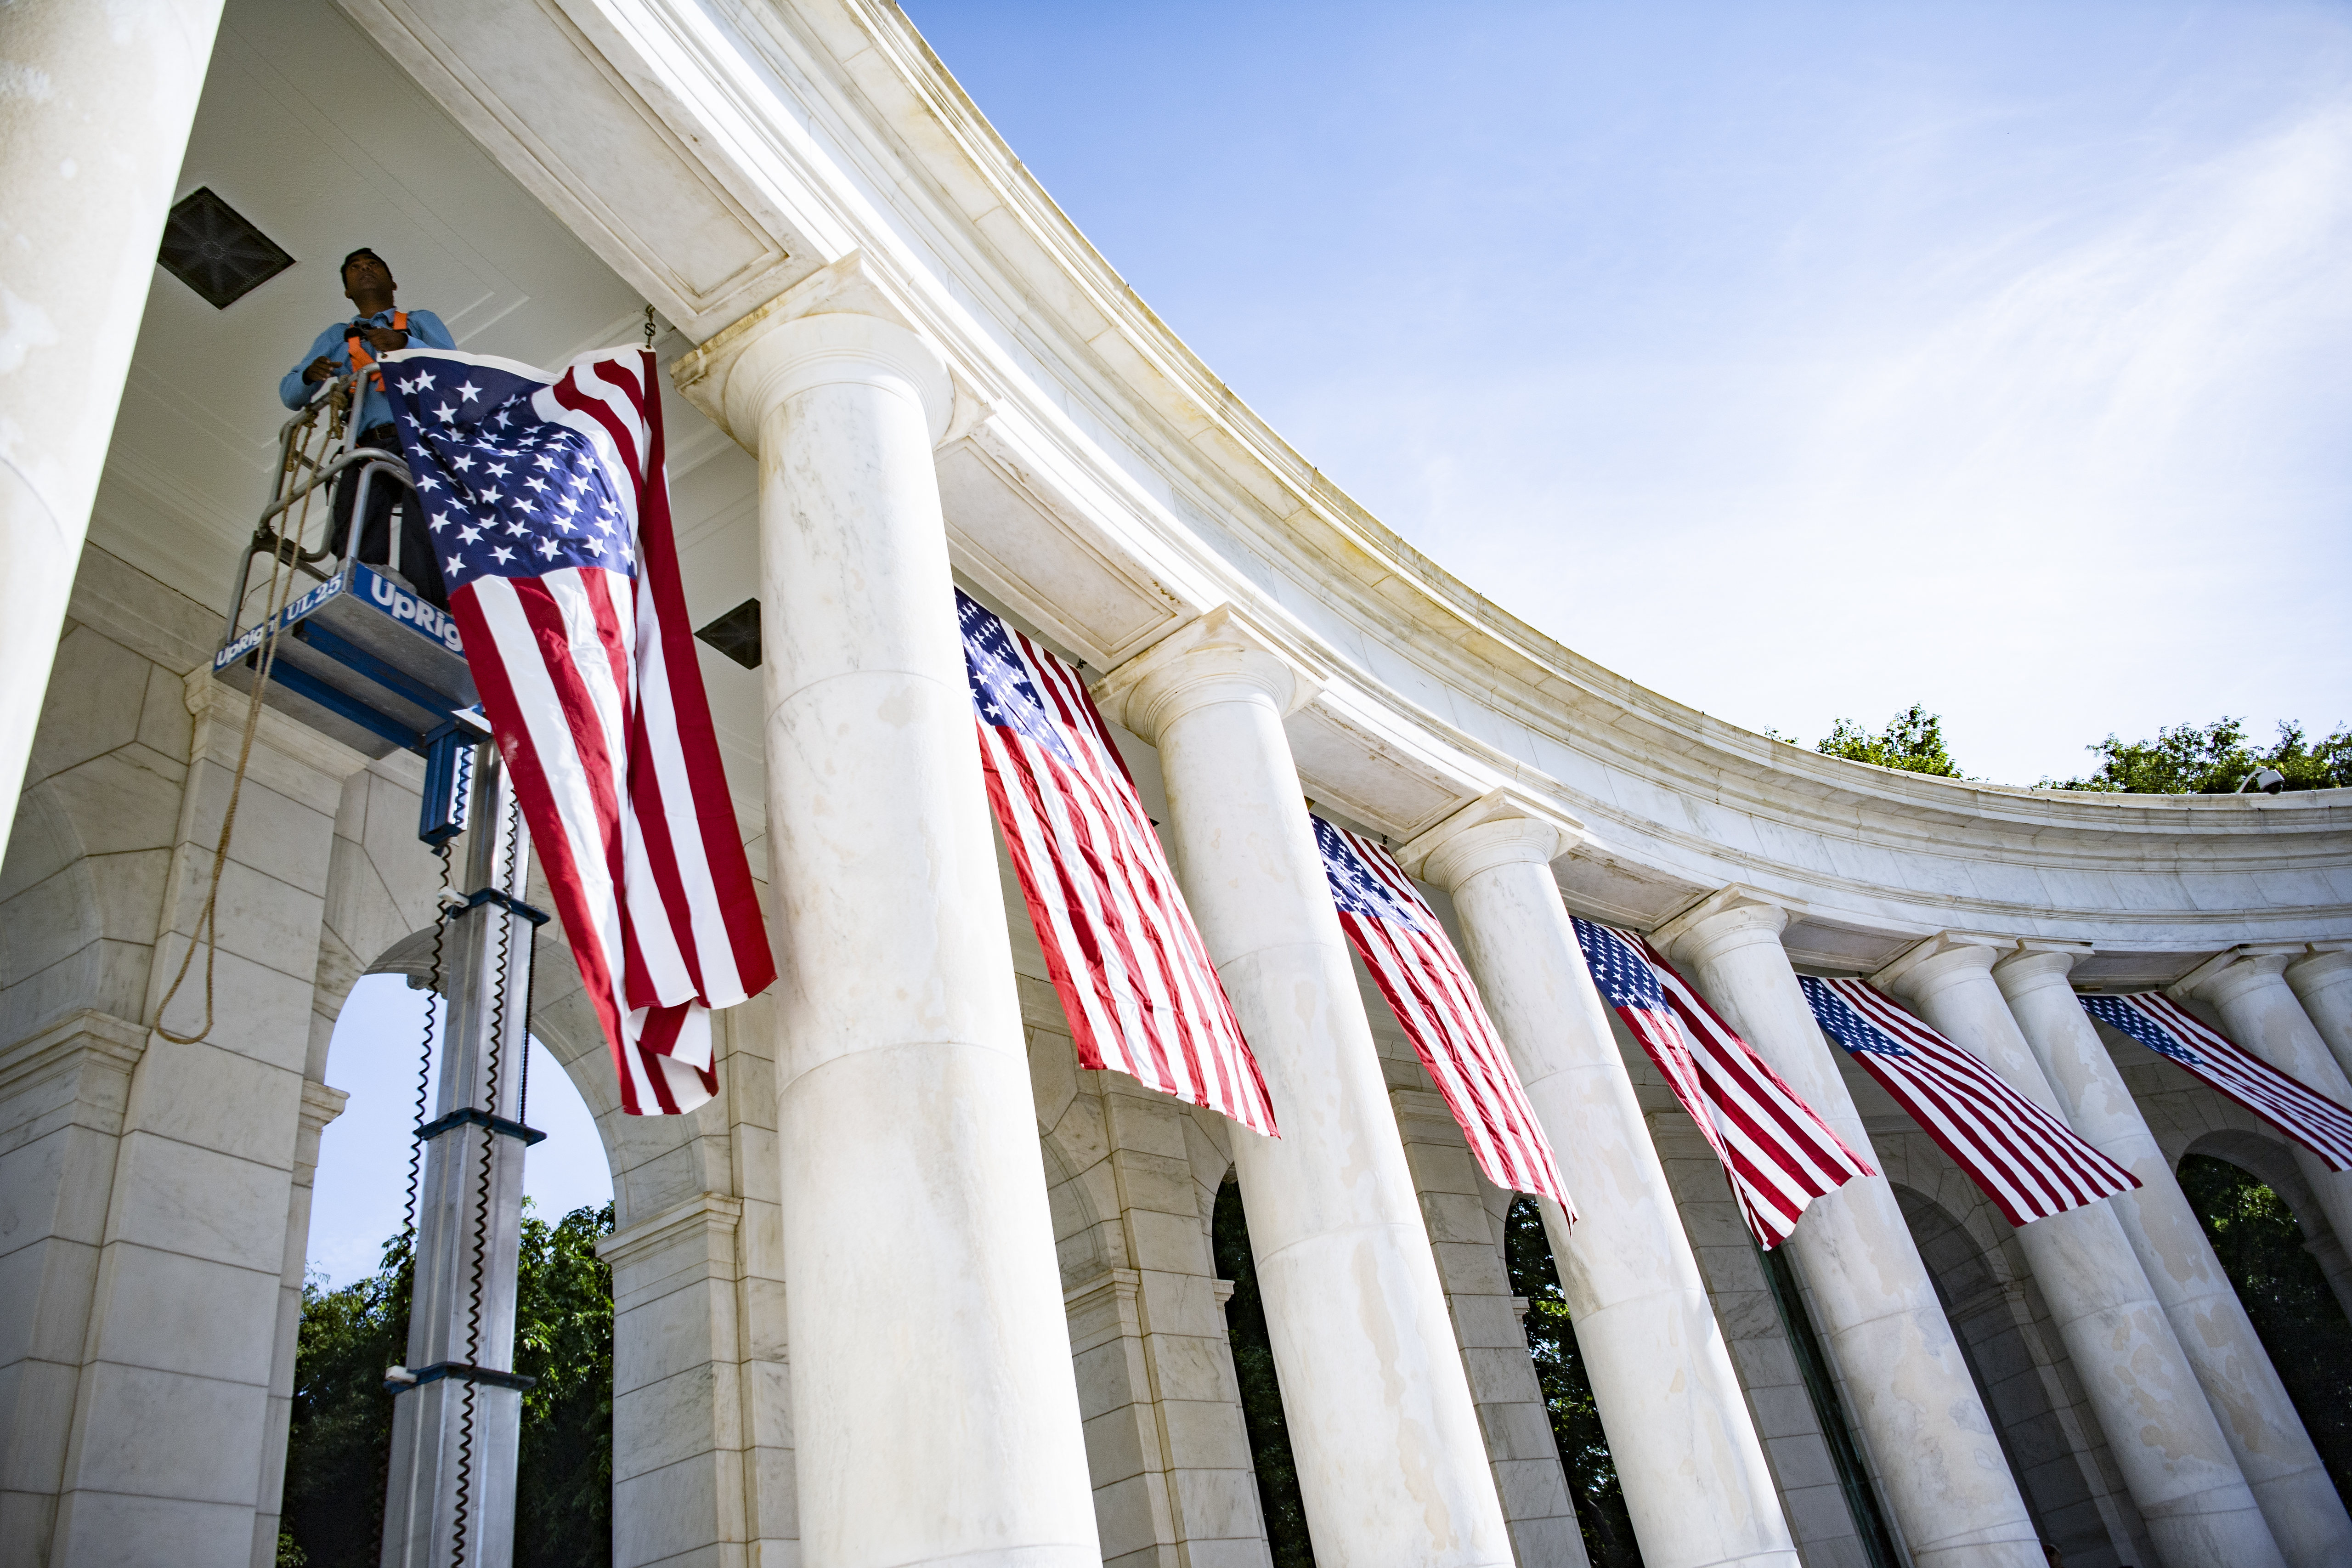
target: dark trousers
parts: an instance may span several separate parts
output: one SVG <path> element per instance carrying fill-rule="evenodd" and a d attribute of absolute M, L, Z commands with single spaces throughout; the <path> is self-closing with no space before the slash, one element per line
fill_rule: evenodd
<path fill-rule="evenodd" d="M 352 555 L 373 567 L 389 564 L 394 511 L 399 511 L 401 548 L 399 574 L 428 602 L 446 610 L 446 598 L 438 560 L 416 495 L 392 475 L 379 472 L 370 479 L 367 508 L 355 553 L 348 546 L 353 508 L 364 464 L 355 464 L 337 476 L 333 494 L 330 549 L 340 557 Z M 398 442 L 393 426 L 374 425 L 357 437 L 354 447 L 380 449 L 398 458 Z"/>

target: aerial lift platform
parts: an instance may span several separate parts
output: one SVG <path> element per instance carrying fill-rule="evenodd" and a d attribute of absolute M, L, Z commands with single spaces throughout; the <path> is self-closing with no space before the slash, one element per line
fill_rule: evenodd
<path fill-rule="evenodd" d="M 430 739 L 478 701 L 454 618 L 425 599 L 401 570 L 402 530 L 390 527 L 386 561 L 363 563 L 354 543 L 341 559 L 331 552 L 331 488 L 341 475 L 357 470 L 351 534 L 363 539 L 370 499 L 386 485 L 413 493 L 412 475 L 395 454 L 349 446 L 336 421 L 328 383 L 313 403 L 281 426 L 272 493 L 239 563 L 223 639 L 212 663 L 215 677 L 240 691 L 251 691 L 259 675 L 265 639 L 277 637 L 263 704 L 376 759 L 404 749 L 427 752 Z M 286 592 L 279 571 L 289 571 L 310 585 Z M 253 582 L 257 559 L 273 566 L 261 587 Z"/>

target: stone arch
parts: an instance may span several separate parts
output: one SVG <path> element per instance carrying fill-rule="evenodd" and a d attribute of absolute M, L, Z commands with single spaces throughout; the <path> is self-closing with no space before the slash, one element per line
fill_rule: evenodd
<path fill-rule="evenodd" d="M 422 784 L 422 759 L 397 752 L 371 764 L 346 781 L 338 812 L 312 1001 L 311 1040 L 306 1076 L 324 1086 L 334 1026 L 359 978 L 368 974 L 400 974 L 418 990 L 430 985 L 441 864 L 415 837 Z M 531 1032 L 558 1060 L 594 1118 L 614 1186 L 620 1226 L 705 1191 L 731 1193 L 735 1185 L 722 1152 L 710 1149 L 704 1135 L 725 1125 L 709 1110 L 685 1118 L 633 1118 L 623 1116 L 603 1034 L 560 926 L 551 922 L 535 938 Z M 529 897 L 541 908 L 551 907 L 545 879 L 533 860 Z M 721 1017 L 719 1051 L 743 1021 Z"/>
<path fill-rule="evenodd" d="M 1958 1211 L 1907 1184 L 1895 1184 L 1893 1191 L 2039 1531 L 2073 1564 L 2145 1561 L 2144 1529 L 2126 1495 L 2053 1320 L 2003 1217 L 1970 1184 L 1969 1203 Z"/>
<path fill-rule="evenodd" d="M 1050 987 L 1025 975 L 1018 976 L 1032 1090 L 1062 1286 L 1066 1292 L 1083 1288 L 1110 1271 L 1129 1267 L 1116 1178 L 1109 1163 L 1109 1136 L 1099 1095 L 1084 1083 L 1066 1024 Z"/>
<path fill-rule="evenodd" d="M 2243 1129 L 2225 1128 L 2205 1132 L 2190 1140 L 2174 1159 L 2176 1169 L 2180 1160 L 2194 1154 L 2221 1160 L 2249 1173 L 2278 1193 L 2313 1243 L 2333 1236 L 2333 1230 L 2297 1164 L 2292 1148 L 2283 1137 Z"/>
<path fill-rule="evenodd" d="M 2175 1171 L 2186 1157 L 2196 1155 L 2221 1160 L 2243 1171 L 2273 1189 L 2302 1229 L 2305 1248 L 2313 1255 L 2347 1315 L 2352 1315 L 2352 1247 L 2338 1237 L 2301 1170 L 2290 1144 L 2267 1128 L 2225 1127 L 2201 1132 L 2171 1156 Z"/>
<path fill-rule="evenodd" d="M 1188 1107 L 1185 1137 L 1204 1237 L 1213 1229 L 1216 1201 L 1226 1179 L 1234 1170 L 1232 1126 L 1223 1116 L 1201 1107 Z"/>

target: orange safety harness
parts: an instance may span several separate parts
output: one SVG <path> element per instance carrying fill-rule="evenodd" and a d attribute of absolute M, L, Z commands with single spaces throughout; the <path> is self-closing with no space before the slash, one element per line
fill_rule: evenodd
<path fill-rule="evenodd" d="M 345 340 L 350 361 L 355 372 L 365 372 L 371 387 L 380 392 L 383 390 L 383 374 L 368 347 L 363 332 L 367 330 L 355 322 L 346 328 Z M 392 329 L 406 333 L 408 318 L 404 310 L 394 310 Z"/>

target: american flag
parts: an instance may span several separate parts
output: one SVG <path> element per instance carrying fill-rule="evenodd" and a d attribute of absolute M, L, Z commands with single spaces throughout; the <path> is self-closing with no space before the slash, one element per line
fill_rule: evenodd
<path fill-rule="evenodd" d="M 509 361 L 435 349 L 386 355 L 387 390 L 473 675 L 588 991 L 614 1054 L 625 1112 L 639 1115 L 688 1112 L 715 1094 L 709 1010 L 740 1003 L 774 979 L 773 962 L 718 751 L 683 599 L 667 504 L 659 395 L 651 352 L 624 348 L 585 354 L 553 374 Z"/>
<path fill-rule="evenodd" d="M 2166 995 L 2147 993 L 2130 995 L 2081 996 L 2084 1012 L 2142 1045 L 2167 1057 L 2321 1156 L 2336 1171 L 2352 1170 L 2352 1112 L 2226 1039 Z"/>
<path fill-rule="evenodd" d="M 1075 668 L 959 591 L 957 604 L 990 800 L 1005 839 L 1083 1067 L 1118 1069 L 1158 1090 L 1200 1104 L 1270 1137 L 1279 1135 L 1263 1079 L 1109 732 Z"/>
<path fill-rule="evenodd" d="M 1800 981 L 1820 1027 L 1869 1072 L 2001 1210 L 2012 1226 L 2021 1226 L 2138 1187 L 2139 1180 L 2074 1132 L 2064 1122 L 2010 1085 L 1979 1058 L 1946 1038 L 1862 980 L 1804 977 Z"/>
<path fill-rule="evenodd" d="M 1480 1171 L 1496 1186 L 1554 1198 L 1572 1220 L 1576 1214 L 1546 1139 L 1501 1041 L 1460 958 L 1431 910 L 1391 856 L 1379 844 L 1310 816 L 1342 926 L 1396 1016 L 1465 1138 Z"/>
<path fill-rule="evenodd" d="M 1575 931 L 1597 987 L 1650 1057 L 1717 1156 L 1757 1244 L 1769 1250 L 1787 1238 L 1811 1201 L 1851 1181 L 1877 1173 L 1844 1144 L 1816 1111 L 1730 1028 L 1645 939 L 1577 917 Z"/>

